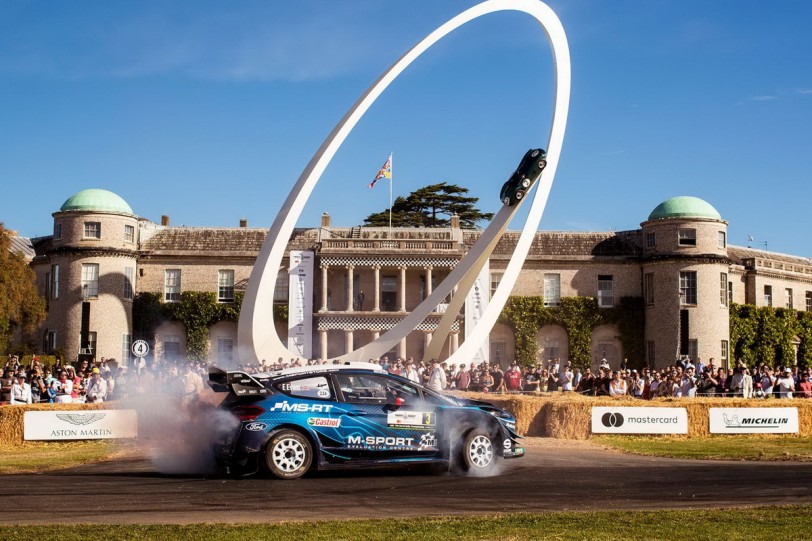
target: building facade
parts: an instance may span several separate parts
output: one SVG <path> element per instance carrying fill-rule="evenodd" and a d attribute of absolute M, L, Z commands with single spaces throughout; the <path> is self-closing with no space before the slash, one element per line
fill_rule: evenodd
<path fill-rule="evenodd" d="M 545 306 L 557 306 L 564 297 L 596 297 L 599 308 L 615 308 L 622 297 L 641 297 L 645 306 L 645 359 L 632 360 L 658 366 L 672 362 L 678 355 L 715 359 L 723 365 L 730 361 L 729 308 L 731 302 L 812 310 L 812 260 L 735 246 L 727 243 L 727 223 L 709 203 L 694 197 L 676 197 L 659 204 L 637 230 L 618 232 L 538 232 L 512 295 L 542 297 Z M 166 303 L 178 302 L 185 291 L 213 291 L 219 303 L 231 303 L 244 288 L 268 230 L 247 227 L 221 228 L 172 226 L 165 215 L 158 224 L 136 215 L 125 201 L 109 191 L 92 189 L 73 194 L 54 215 L 52 236 L 31 240 L 39 289 L 47 300 L 48 315 L 38 337 L 45 351 L 61 350 L 69 359 L 82 354 L 128 361 L 133 337 L 133 298 L 140 292 L 154 292 Z M 312 358 L 331 358 L 353 350 L 385 333 L 428 296 L 459 262 L 481 233 L 461 228 L 453 217 L 449 228 L 398 228 L 334 227 L 326 212 L 318 228 L 297 229 L 289 242 L 284 268 L 280 270 L 273 302 L 285 305 L 292 302 L 287 266 L 290 250 L 313 252 L 312 294 L 306 301 L 312 313 L 312 334 L 305 339 Z M 180 322 L 168 320 L 157 326 L 152 354 L 159 362 L 184 359 L 186 351 L 186 330 Z M 220 321 L 209 328 L 209 361 L 225 365 L 238 362 L 236 322 Z M 446 307 L 448 298 L 388 355 L 421 358 Z M 603 325 L 592 330 L 591 358 L 594 365 L 604 357 L 616 366 L 625 355 L 615 325 Z M 566 329 L 548 324 L 536 336 L 539 360 L 569 357 Z M 519 233 L 506 232 L 489 260 L 490 289 L 497 287 L 515 247 Z M 515 343 L 511 328 L 497 323 L 488 340 L 490 360 L 505 363 L 515 358 Z M 464 338 L 465 319 L 461 312 L 443 349 L 443 359 L 454 352 Z M 275 321 L 276 330 L 284 340 L 288 332 L 286 321 Z"/>

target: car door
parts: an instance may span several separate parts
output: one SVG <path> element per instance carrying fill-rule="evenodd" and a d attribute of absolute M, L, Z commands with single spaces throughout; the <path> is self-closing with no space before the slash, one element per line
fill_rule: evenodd
<path fill-rule="evenodd" d="M 434 431 L 437 423 L 437 413 L 434 407 L 423 403 L 419 389 L 410 383 L 383 374 L 342 372 L 334 374 L 344 413 L 342 417 L 340 430 L 345 442 L 344 449 L 353 456 L 379 459 L 399 457 L 430 457 L 437 454 L 437 445 Z"/>

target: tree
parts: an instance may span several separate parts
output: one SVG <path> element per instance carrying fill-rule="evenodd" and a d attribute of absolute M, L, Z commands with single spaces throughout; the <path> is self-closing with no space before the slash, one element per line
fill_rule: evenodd
<path fill-rule="evenodd" d="M 479 221 L 492 219 L 494 213 L 484 213 L 474 206 L 479 199 L 467 196 L 469 189 L 443 182 L 417 189 L 406 197 L 397 197 L 392 206 L 392 225 L 399 227 L 448 227 L 450 223 L 450 217 L 456 213 L 460 218 L 461 227 L 474 228 Z M 382 227 L 389 225 L 389 213 L 388 209 L 381 212 L 370 214 L 364 221 L 365 225 Z"/>
<path fill-rule="evenodd" d="M 11 339 L 12 332 L 15 327 L 20 327 L 27 332 L 31 332 L 45 320 L 45 300 L 37 293 L 35 273 L 28 265 L 22 254 L 11 252 L 11 236 L 0 222 L 0 351 L 5 351 Z"/>

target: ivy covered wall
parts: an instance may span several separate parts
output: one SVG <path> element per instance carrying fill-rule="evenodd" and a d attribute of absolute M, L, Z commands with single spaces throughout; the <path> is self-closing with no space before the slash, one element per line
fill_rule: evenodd
<path fill-rule="evenodd" d="M 798 364 L 804 368 L 812 363 L 812 312 L 800 311 L 789 309 L 732 304 L 730 308 L 730 333 L 731 355 L 733 359 L 742 359 L 749 367 L 763 362 L 769 364 L 794 365 L 796 360 L 794 342 L 798 341 Z"/>
<path fill-rule="evenodd" d="M 191 360 L 205 360 L 208 355 L 208 333 L 211 326 L 221 321 L 238 321 L 244 293 L 236 291 L 233 303 L 218 303 L 215 292 L 201 292 L 187 291 L 181 293 L 180 301 L 169 303 L 162 302 L 160 293 L 145 292 L 137 294 L 133 302 L 133 326 L 136 339 L 143 339 L 153 344 L 157 327 L 164 321 L 177 321 L 184 325 L 186 332 L 186 342 L 187 358 Z M 274 305 L 274 321 L 287 321 L 287 305 Z"/>
<path fill-rule="evenodd" d="M 585 369 L 591 365 L 591 334 L 596 327 L 606 324 L 615 324 L 618 328 L 624 356 L 628 358 L 631 366 L 641 367 L 644 359 L 644 306 L 642 297 L 622 297 L 615 308 L 598 308 L 597 300 L 592 297 L 562 297 L 560 307 L 544 307 L 542 296 L 514 296 L 509 298 L 500 316 L 499 322 L 508 325 L 514 332 L 516 348 L 516 356 L 520 364 L 526 367 L 535 364 L 537 357 L 536 335 L 544 325 L 558 325 L 564 328 L 568 334 L 569 357 L 574 367 Z"/>

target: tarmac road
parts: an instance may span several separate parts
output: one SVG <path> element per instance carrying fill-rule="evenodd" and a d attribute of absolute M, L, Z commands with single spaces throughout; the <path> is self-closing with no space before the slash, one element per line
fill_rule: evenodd
<path fill-rule="evenodd" d="M 812 463 L 770 463 L 673 460 L 626 455 L 583 442 L 528 438 L 526 442 L 529 453 L 524 458 L 506 461 L 502 475 L 488 478 L 470 478 L 391 470 L 316 475 L 288 483 L 264 478 L 230 479 L 159 473 L 149 460 L 127 460 L 83 466 L 51 473 L 0 476 L 0 524 L 103 523 L 128 524 L 231 522 L 258 522 L 455 515 L 526 511 L 667 509 L 747 506 L 812 502 Z"/>

